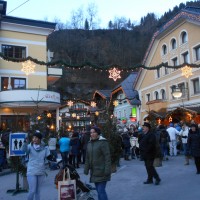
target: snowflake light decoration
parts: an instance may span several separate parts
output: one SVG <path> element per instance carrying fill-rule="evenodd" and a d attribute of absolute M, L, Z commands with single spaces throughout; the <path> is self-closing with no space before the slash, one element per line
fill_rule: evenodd
<path fill-rule="evenodd" d="M 51 113 L 47 113 L 47 117 L 50 118 L 51 118 L 52 114 L 51 116 Z"/>
<path fill-rule="evenodd" d="M 72 102 L 71 100 L 67 102 L 67 105 L 71 107 L 72 105 L 73 107 L 73 100 Z"/>
<path fill-rule="evenodd" d="M 21 71 L 23 71 L 27 76 L 31 73 L 35 73 L 34 68 L 35 70 L 35 65 L 33 63 L 33 61 L 32 63 L 29 59 L 28 61 L 26 61 L 22 63 L 22 67 Z"/>
<path fill-rule="evenodd" d="M 181 69 L 182 71 L 182 75 L 186 77 L 187 78 L 192 75 L 193 75 L 192 72 L 192 68 L 186 65 L 186 66 Z"/>
<path fill-rule="evenodd" d="M 96 104 L 93 100 L 91 103 L 91 107 L 96 107 Z"/>
<path fill-rule="evenodd" d="M 117 68 L 112 68 L 114 69 L 109 70 L 110 76 L 109 74 L 109 78 L 112 78 L 115 82 L 118 78 L 119 79 L 122 77 L 120 75 L 121 71 L 116 69 Z"/>
<path fill-rule="evenodd" d="M 113 103 L 113 104 L 115 107 L 118 106 L 118 101 L 116 99 Z"/>

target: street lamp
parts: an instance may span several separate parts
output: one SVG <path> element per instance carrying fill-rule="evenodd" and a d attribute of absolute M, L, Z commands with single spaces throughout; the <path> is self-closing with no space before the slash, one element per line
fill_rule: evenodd
<path fill-rule="evenodd" d="M 175 86 L 175 87 L 172 88 L 172 96 L 176 98 L 180 98 L 181 97 L 183 93 L 182 94 L 181 88 Z"/>

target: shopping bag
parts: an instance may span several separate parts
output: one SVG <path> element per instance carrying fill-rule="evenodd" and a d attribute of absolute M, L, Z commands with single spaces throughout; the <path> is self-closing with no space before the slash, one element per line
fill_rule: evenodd
<path fill-rule="evenodd" d="M 58 181 L 58 200 L 77 200 L 76 195 L 76 180 L 71 180 L 70 173 L 69 174 L 69 169 L 67 169 L 67 177 L 68 177 L 66 181 L 65 179 L 65 175 L 66 171 L 64 169 L 63 175 L 63 179 L 62 181 Z"/>

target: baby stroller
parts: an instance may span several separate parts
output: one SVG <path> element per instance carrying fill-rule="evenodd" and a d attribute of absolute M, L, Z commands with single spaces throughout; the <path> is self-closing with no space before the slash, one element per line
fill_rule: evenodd
<path fill-rule="evenodd" d="M 60 169 L 60 170 L 56 176 L 55 177 L 54 183 L 57 185 L 58 183 L 58 181 L 62 181 L 63 177 L 63 170 L 65 170 L 69 169 L 70 176 L 72 180 L 76 180 L 76 188 L 77 200 L 95 200 L 95 194 L 94 192 L 95 188 L 94 188 L 89 184 L 84 184 L 80 179 L 80 177 L 78 173 L 74 167 L 70 165 L 66 165 L 64 169 Z"/>
<path fill-rule="evenodd" d="M 50 170 L 53 170 L 60 169 L 60 164 L 62 163 L 62 159 L 56 158 L 54 157 L 56 156 L 50 155 L 47 157 L 47 159 L 49 166 Z"/>

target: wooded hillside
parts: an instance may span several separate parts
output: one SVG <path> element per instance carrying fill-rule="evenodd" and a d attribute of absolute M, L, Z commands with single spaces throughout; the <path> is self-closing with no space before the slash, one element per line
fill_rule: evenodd
<path fill-rule="evenodd" d="M 71 65 L 81 64 L 87 61 L 95 65 L 105 66 L 114 64 L 124 66 L 133 66 L 142 62 L 143 57 L 154 32 L 181 10 L 187 6 L 195 6 L 200 7 L 200 0 L 196 1 L 191 1 L 186 3 L 186 5 L 182 3 L 178 6 L 177 6 L 165 13 L 158 20 L 154 13 L 150 13 L 146 16 L 142 18 L 140 24 L 136 26 L 132 25 L 130 19 L 119 26 L 115 26 L 117 22 L 108 21 L 108 29 L 104 29 L 88 30 L 87 25 L 86 29 L 64 29 L 55 31 L 48 37 L 47 44 L 49 50 L 55 53 L 53 60 L 64 60 Z M 64 69 L 64 75 L 55 85 L 56 89 L 61 93 L 62 98 L 72 98 L 91 99 L 95 89 L 112 89 L 123 80 L 127 77 L 130 72 L 121 72 L 122 78 L 115 82 L 111 79 L 108 78 L 109 74 L 108 72 L 85 68 L 86 69 L 80 70 Z"/>

